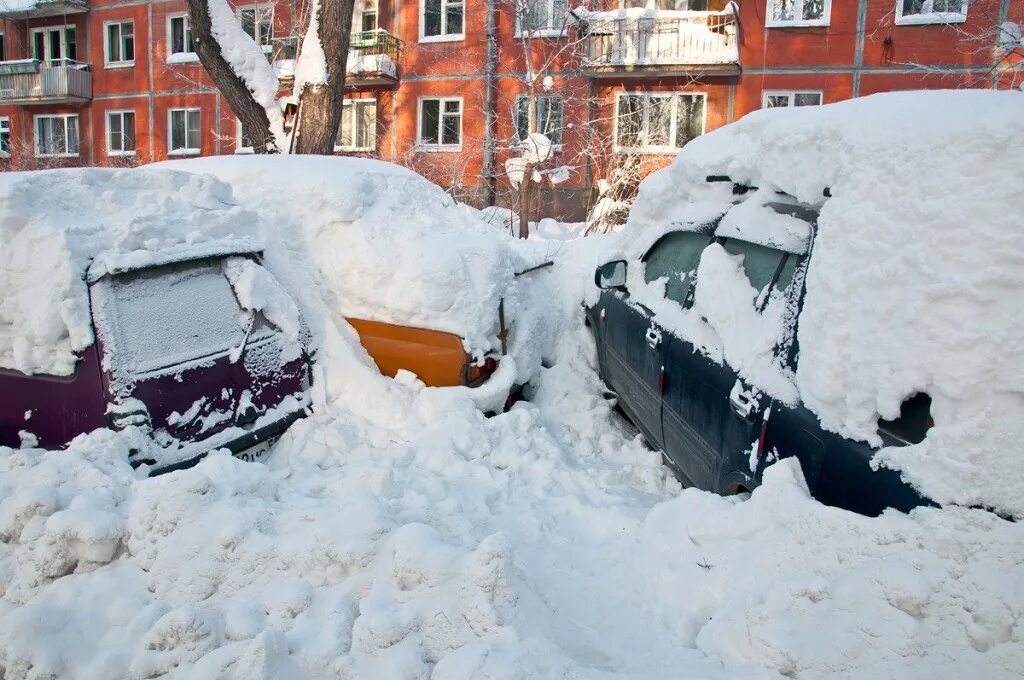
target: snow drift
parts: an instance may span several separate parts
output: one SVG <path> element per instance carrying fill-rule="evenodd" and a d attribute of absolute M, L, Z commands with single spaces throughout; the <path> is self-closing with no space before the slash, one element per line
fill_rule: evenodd
<path fill-rule="evenodd" d="M 637 255 L 670 227 L 733 209 L 734 196 L 706 182 L 708 175 L 727 175 L 732 181 L 786 194 L 805 204 L 821 207 L 807 278 L 806 297 L 799 328 L 800 358 L 794 381 L 802 400 L 830 430 L 878 445 L 877 420 L 898 417 L 902 402 L 919 391 L 930 395 L 935 426 L 920 445 L 880 450 L 876 462 L 902 470 L 903 477 L 936 501 L 990 506 L 1024 516 L 1024 466 L 1020 465 L 1024 430 L 1024 268 L 1024 186 L 1020 181 L 1019 143 L 1024 136 L 1024 97 L 1017 93 L 981 91 L 937 91 L 878 95 L 821 107 L 760 111 L 689 143 L 671 166 L 644 181 L 628 225 L 632 254 Z M 694 320 L 684 329 L 711 357 L 741 350 L 702 320 Z M 762 222 L 752 221 L 744 231 L 752 235 Z M 636 276 L 630 289 L 646 287 Z M 780 227 L 765 221 L 765 230 Z"/>

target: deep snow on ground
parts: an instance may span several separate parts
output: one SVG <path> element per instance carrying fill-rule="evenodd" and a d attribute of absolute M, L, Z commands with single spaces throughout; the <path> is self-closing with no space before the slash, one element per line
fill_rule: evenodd
<path fill-rule="evenodd" d="M 2 678 L 340 678 L 462 680 L 471 678 L 662 679 L 1019 678 L 1024 672 L 1024 527 L 978 509 L 930 508 L 866 519 L 810 500 L 798 468 L 786 459 L 770 468 L 749 499 L 682 489 L 604 397 L 579 305 L 592 287 L 594 267 L 630 246 L 622 234 L 570 239 L 572 228 L 550 228 L 525 243 L 490 240 L 471 210 L 455 224 L 502 254 L 498 277 L 516 298 L 515 340 L 524 351 L 495 378 L 511 382 L 521 365 L 537 366 L 526 401 L 491 419 L 482 415 L 480 390 L 426 388 L 408 374 L 393 380 L 378 375 L 336 307 L 338 292 L 357 283 L 310 246 L 335 236 L 342 245 L 353 235 L 307 232 L 305 238 L 283 239 L 275 217 L 315 219 L 318 210 L 342 213 L 335 205 L 313 204 L 276 212 L 253 233 L 267 241 L 267 267 L 296 298 L 318 350 L 313 416 L 298 422 L 277 444 L 266 466 L 215 453 L 194 468 L 149 479 L 126 463 L 137 433 L 100 431 L 79 438 L 65 451 L 0 449 L 0 665 Z M 133 175 L 179 187 L 204 187 L 230 214 L 224 232 L 241 216 L 221 186 L 204 179 L 146 170 Z M 118 220 L 126 247 L 143 242 L 147 221 Z M 512 265 L 547 261 L 555 266 L 511 280 Z M 356 227 L 381 246 L 385 224 Z M 399 171 L 384 170 L 365 187 L 387 186 Z M 353 193 L 350 208 L 363 216 L 375 209 Z M 68 327 L 42 324 L 33 331 L 62 337 Z M 386 198 L 376 209 L 398 214 L 398 200 Z M 424 187 L 421 198 L 442 201 L 439 193 Z M 57 291 L 74 278 L 59 271 Z"/>
<path fill-rule="evenodd" d="M 678 488 L 658 459 L 611 410 L 593 370 L 588 334 L 573 321 L 586 279 L 612 237 L 596 237 L 568 243 L 530 242 L 523 247 L 555 256 L 557 266 L 539 274 L 533 285 L 548 292 L 560 330 L 554 366 L 541 372 L 532 400 L 488 420 L 462 390 L 430 390 L 383 379 L 408 397 L 408 409 L 383 426 L 363 419 L 334 402 L 288 431 L 266 466 L 215 454 L 194 469 L 143 480 L 125 463 L 130 436 L 101 431 L 80 439 L 66 452 L 0 450 L 0 663 L 7 677 L 354 678 L 680 678 L 1017 677 L 1023 669 L 1024 528 L 978 510 L 926 509 L 872 519 L 821 506 L 807 497 L 798 469 L 777 465 L 748 501 Z"/>

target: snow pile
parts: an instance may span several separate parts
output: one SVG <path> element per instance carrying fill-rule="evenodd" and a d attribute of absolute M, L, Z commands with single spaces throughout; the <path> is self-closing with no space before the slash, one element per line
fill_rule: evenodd
<path fill-rule="evenodd" d="M 54 375 L 68 375 L 74 371 L 75 353 L 89 346 L 93 340 L 85 275 L 92 259 L 103 253 L 120 256 L 123 265 L 128 258 L 152 260 L 160 252 L 207 247 L 213 242 L 251 233 L 255 216 L 234 204 L 229 188 L 212 178 L 176 173 L 141 174 L 130 170 L 84 170 L 2 174 L 0 184 L 0 271 L 0 368 Z"/>
<path fill-rule="evenodd" d="M 328 303 L 346 316 L 452 332 L 462 336 L 467 350 L 480 357 L 498 347 L 498 306 L 504 297 L 508 323 L 514 326 L 518 307 L 512 275 L 522 264 L 500 233 L 477 220 L 437 187 L 409 170 L 370 159 L 290 156 L 248 157 L 216 157 L 163 163 L 153 166 L 213 175 L 230 184 L 237 199 L 308 250 L 322 284 L 327 287 Z"/>
<path fill-rule="evenodd" d="M 1019 169 L 1017 143 L 1024 135 L 1024 101 L 1019 94 L 984 91 L 934 91 L 878 95 L 827 106 L 758 112 L 688 144 L 671 167 L 645 180 L 629 223 L 635 244 L 649 244 L 684 212 L 726 212 L 733 201 L 704 180 L 709 175 L 728 175 L 733 181 L 788 194 L 804 204 L 821 207 L 799 333 L 800 359 L 795 381 L 802 399 L 828 429 L 878 445 L 877 420 L 897 418 L 903 401 L 921 391 L 931 396 L 935 426 L 921 445 L 880 451 L 877 461 L 901 470 L 905 478 L 938 502 L 991 505 L 1011 514 L 1024 514 L 1024 466 L 1020 465 L 1024 401 L 1024 247 L 1024 185 L 1005 181 Z M 777 234 L 777 224 L 760 218 L 743 231 L 756 238 L 758 224 Z"/>

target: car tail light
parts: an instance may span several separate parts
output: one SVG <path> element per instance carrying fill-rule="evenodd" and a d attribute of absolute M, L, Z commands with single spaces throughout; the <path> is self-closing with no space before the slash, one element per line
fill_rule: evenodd
<path fill-rule="evenodd" d="M 464 371 L 465 384 L 471 387 L 475 387 L 483 383 L 494 373 L 498 366 L 498 359 L 492 356 L 488 356 L 479 364 L 468 363 Z"/>

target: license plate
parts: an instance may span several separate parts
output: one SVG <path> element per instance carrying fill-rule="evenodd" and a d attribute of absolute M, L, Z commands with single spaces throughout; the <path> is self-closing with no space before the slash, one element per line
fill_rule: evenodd
<path fill-rule="evenodd" d="M 276 436 L 268 439 L 253 446 L 233 454 L 238 458 L 244 461 L 251 462 L 265 462 L 271 450 L 280 437 Z"/>

